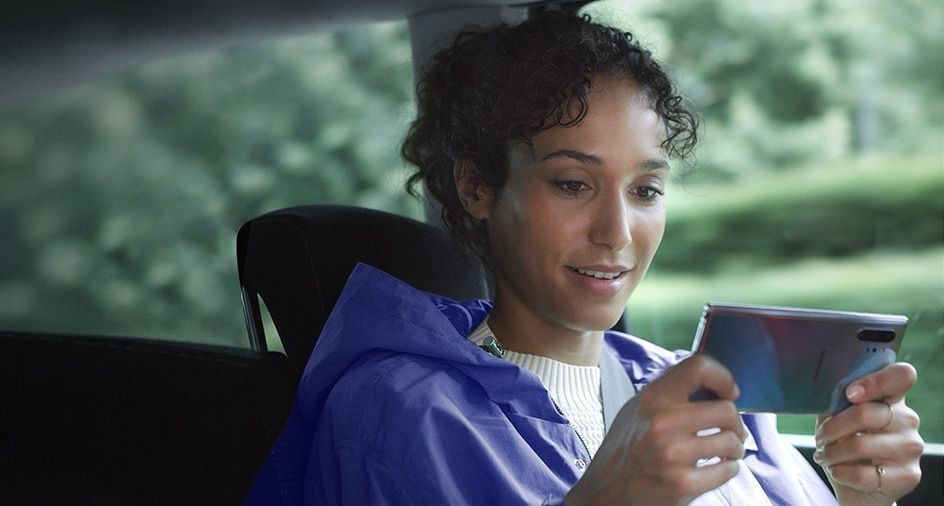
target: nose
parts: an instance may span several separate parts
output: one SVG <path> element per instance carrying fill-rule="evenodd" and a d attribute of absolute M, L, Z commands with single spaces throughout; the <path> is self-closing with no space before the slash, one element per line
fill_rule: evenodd
<path fill-rule="evenodd" d="M 632 212 L 628 197 L 621 193 L 600 199 L 590 231 L 590 239 L 593 243 L 602 245 L 614 251 L 620 251 L 632 243 Z"/>

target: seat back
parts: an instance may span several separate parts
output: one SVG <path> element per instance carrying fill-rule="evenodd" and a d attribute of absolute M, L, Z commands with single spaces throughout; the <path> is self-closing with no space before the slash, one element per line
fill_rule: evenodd
<path fill-rule="evenodd" d="M 267 306 L 292 369 L 299 378 L 313 347 L 350 274 L 357 263 L 365 263 L 382 270 L 420 289 L 458 300 L 487 297 L 488 289 L 484 269 L 480 262 L 457 246 L 445 231 L 427 224 L 389 213 L 348 206 L 311 205 L 284 209 L 268 213 L 246 222 L 237 234 L 237 260 L 245 317 L 252 347 L 257 350 L 266 350 L 259 299 Z"/>
<path fill-rule="evenodd" d="M 0 405 L 4 411 L 0 419 L 0 496 L 1 504 L 123 505 L 128 504 L 239 504 L 278 435 L 291 408 L 295 390 L 282 355 L 226 347 L 118 337 L 14 333 L 0 331 Z"/>

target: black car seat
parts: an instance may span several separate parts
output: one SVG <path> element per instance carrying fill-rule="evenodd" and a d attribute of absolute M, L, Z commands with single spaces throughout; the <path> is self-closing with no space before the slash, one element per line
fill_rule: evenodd
<path fill-rule="evenodd" d="M 284 355 L 240 348 L 126 337 L 0 332 L 0 404 L 3 410 L 0 424 L 0 504 L 57 504 L 80 505 L 239 504 L 278 435 L 293 404 L 294 391 Z"/>
<path fill-rule="evenodd" d="M 253 348 L 258 351 L 267 350 L 260 298 L 271 316 L 292 371 L 299 379 L 313 347 L 351 272 L 358 263 L 365 263 L 382 270 L 420 289 L 458 300 L 487 297 L 488 292 L 485 271 L 480 262 L 460 249 L 443 230 L 415 220 L 384 212 L 348 206 L 311 205 L 277 210 L 249 220 L 240 229 L 237 236 L 237 261 L 246 322 Z"/>

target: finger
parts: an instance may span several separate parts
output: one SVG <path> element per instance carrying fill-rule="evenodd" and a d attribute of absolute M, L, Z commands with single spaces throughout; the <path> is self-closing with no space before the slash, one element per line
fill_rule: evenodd
<path fill-rule="evenodd" d="M 737 459 L 743 457 L 746 431 L 731 401 L 713 401 L 701 403 L 692 406 L 680 405 L 656 413 L 649 421 L 636 446 L 650 463 L 647 467 L 663 469 L 694 467 L 696 461 L 717 457 L 728 459 Z"/>
<path fill-rule="evenodd" d="M 854 404 L 882 399 L 889 403 L 895 403 L 903 399 L 905 395 L 915 383 L 917 378 L 916 369 L 909 363 L 895 363 L 887 366 L 878 371 L 865 376 L 853 382 L 847 387 L 845 392 L 848 400 Z"/>
<path fill-rule="evenodd" d="M 667 370 L 664 375 L 642 390 L 644 395 L 647 390 L 654 389 L 650 394 L 666 403 L 679 403 L 688 402 L 691 395 L 700 390 L 705 390 L 714 394 L 721 400 L 734 400 L 739 396 L 740 392 L 729 370 L 714 359 L 703 355 L 694 355 L 685 359 Z"/>
<path fill-rule="evenodd" d="M 816 430 L 816 444 L 819 448 L 860 433 L 871 432 L 900 433 L 911 433 L 916 431 L 920 423 L 918 415 L 902 401 L 891 405 L 881 402 L 868 402 L 852 406 L 834 416 L 820 418 Z"/>
<path fill-rule="evenodd" d="M 746 440 L 749 434 L 739 413 L 733 402 L 729 401 L 714 401 L 710 405 L 705 407 L 710 413 L 701 424 L 713 430 L 716 429 L 720 432 L 727 432 L 736 436 L 738 440 L 742 443 Z M 696 409 L 690 405 L 685 408 L 689 415 Z M 707 434 L 699 433 L 699 437 Z"/>
<path fill-rule="evenodd" d="M 883 464 L 861 463 L 863 464 L 845 464 L 835 465 L 827 470 L 835 485 L 840 485 L 864 492 L 880 492 L 887 497 L 894 499 L 913 489 L 920 482 L 921 476 L 920 466 L 916 465 L 898 466 L 891 466 Z M 880 472 L 878 466 L 882 466 Z"/>
<path fill-rule="evenodd" d="M 701 491 L 703 493 L 717 488 L 736 476 L 740 469 L 740 460 L 722 460 L 715 463 L 704 465 L 695 469 L 694 474 L 698 477 L 700 482 L 707 484 Z"/>
<path fill-rule="evenodd" d="M 838 484 L 858 490 L 867 492 L 876 491 L 880 485 L 887 487 L 891 485 L 891 477 L 887 475 L 891 469 L 884 467 L 884 476 L 882 476 L 882 484 L 879 483 L 879 474 L 876 468 L 870 463 L 860 464 L 839 464 L 828 467 L 828 471 L 834 482 Z"/>
<path fill-rule="evenodd" d="M 706 492 L 718 488 L 738 474 L 740 467 L 739 460 L 723 460 L 699 467 L 693 467 L 671 473 L 654 480 L 659 486 L 668 488 L 673 491 L 679 496 L 685 498 L 685 504 Z"/>
<path fill-rule="evenodd" d="M 733 402 L 729 401 L 700 401 L 702 402 L 686 403 L 675 405 L 654 414 L 650 420 L 649 432 L 656 438 L 679 439 L 681 434 L 684 437 L 699 437 L 719 432 L 730 432 L 743 441 L 747 438 L 748 433 Z M 711 430 L 710 434 L 700 434 L 707 430 Z"/>
<path fill-rule="evenodd" d="M 824 419 L 817 425 L 816 438 L 816 445 L 820 447 L 831 444 L 836 441 L 859 433 L 889 428 L 894 421 L 895 415 L 892 407 L 882 402 L 869 402 L 849 407 L 836 415 Z"/>
<path fill-rule="evenodd" d="M 920 458 L 923 448 L 923 441 L 918 437 L 907 436 L 900 434 L 877 434 L 863 433 L 858 435 L 846 438 L 824 447 L 818 447 L 814 454 L 813 459 L 822 466 L 826 467 L 844 464 L 853 464 L 865 462 L 906 463 Z"/>
<path fill-rule="evenodd" d="M 738 460 L 744 457 L 744 445 L 738 436 L 728 431 L 725 431 L 706 436 L 687 438 L 677 438 L 657 447 L 653 446 L 646 452 L 647 468 L 654 470 L 691 469 L 702 466 L 711 465 L 723 460 Z"/>
<path fill-rule="evenodd" d="M 707 433 L 684 436 L 677 435 L 670 439 L 666 439 L 662 445 L 653 444 L 653 448 L 659 448 L 658 453 L 652 452 L 656 459 L 670 466 L 691 466 L 696 463 L 700 465 L 712 459 L 735 460 L 742 459 L 745 453 L 744 440 L 741 435 L 730 430 L 719 430 L 715 429 Z"/>
<path fill-rule="evenodd" d="M 719 458 L 723 460 L 738 460 L 743 458 L 745 453 L 744 441 L 736 434 L 729 431 L 723 431 L 715 434 L 701 437 L 697 449 L 696 460 L 703 461 L 707 459 Z"/>

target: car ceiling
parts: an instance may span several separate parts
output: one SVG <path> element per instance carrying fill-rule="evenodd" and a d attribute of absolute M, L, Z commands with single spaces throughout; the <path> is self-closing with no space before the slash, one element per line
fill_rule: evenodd
<path fill-rule="evenodd" d="M 80 2 L 65 0 L 9 0 L 0 4 L 0 104 L 13 104 L 53 92 L 99 75 L 167 56 L 274 37 L 292 36 L 368 22 L 410 19 L 430 13 L 445 13 L 458 10 L 523 10 L 530 6 L 572 2 L 539 2 L 520 0 L 210 0 L 199 1 L 179 0 L 156 1 L 108 0 Z"/>

